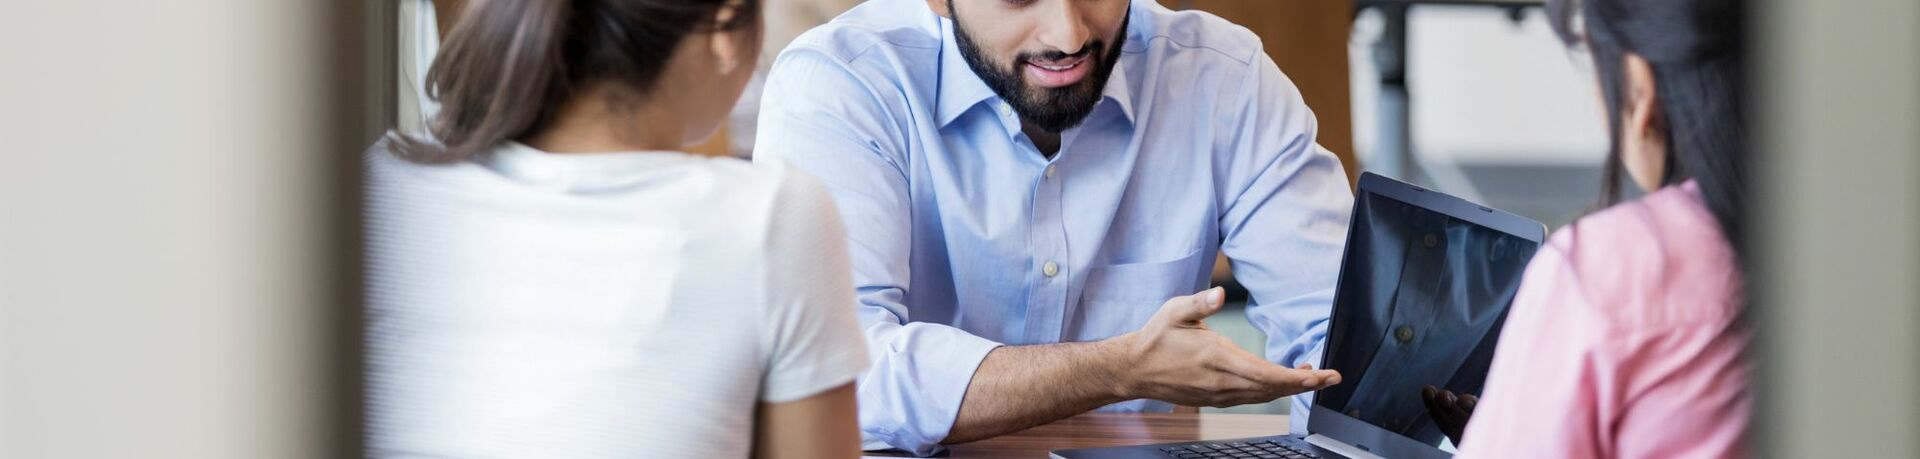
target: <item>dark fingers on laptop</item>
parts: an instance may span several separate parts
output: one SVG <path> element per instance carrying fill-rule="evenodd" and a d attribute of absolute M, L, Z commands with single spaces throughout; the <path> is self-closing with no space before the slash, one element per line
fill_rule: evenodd
<path fill-rule="evenodd" d="M 1478 401 L 1476 396 L 1469 394 L 1457 394 L 1451 391 L 1428 385 L 1421 389 L 1421 397 L 1437 427 L 1456 444 L 1462 441 L 1464 430 Z"/>

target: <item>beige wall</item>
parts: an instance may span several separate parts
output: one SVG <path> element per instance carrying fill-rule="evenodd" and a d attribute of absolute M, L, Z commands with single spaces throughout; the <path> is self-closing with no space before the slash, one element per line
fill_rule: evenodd
<path fill-rule="evenodd" d="M 375 2 L 316 2 L 291 0 L 59 1 L 0 0 L 0 227 L 0 423 L 0 457 L 276 458 L 339 457 L 355 455 L 351 361 L 355 296 L 344 289 L 353 255 L 350 202 L 357 152 L 384 121 L 379 111 L 355 112 L 351 106 L 377 95 L 364 78 L 391 81 L 391 72 L 367 73 L 362 32 L 383 26 L 379 21 L 343 15 Z"/>
<path fill-rule="evenodd" d="M 1765 154 L 1756 195 L 1762 215 L 1756 220 L 1760 241 L 1754 304 L 1763 319 L 1761 333 L 1762 408 L 1756 440 L 1760 452 L 1777 457 L 1920 457 L 1920 332 L 1920 208 L 1920 3 L 1912 0 L 1756 1 L 1755 37 L 1760 103 L 1755 143 Z"/>

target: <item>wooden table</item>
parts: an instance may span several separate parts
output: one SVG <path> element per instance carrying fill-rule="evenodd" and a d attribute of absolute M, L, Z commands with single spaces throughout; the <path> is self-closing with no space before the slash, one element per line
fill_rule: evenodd
<path fill-rule="evenodd" d="M 1152 413 L 1148 414 L 1088 413 L 1024 431 L 990 439 L 949 447 L 949 458 L 1046 458 L 1051 450 L 1151 444 L 1171 442 L 1240 438 L 1285 434 L 1288 430 L 1288 417 L 1284 415 Z"/>

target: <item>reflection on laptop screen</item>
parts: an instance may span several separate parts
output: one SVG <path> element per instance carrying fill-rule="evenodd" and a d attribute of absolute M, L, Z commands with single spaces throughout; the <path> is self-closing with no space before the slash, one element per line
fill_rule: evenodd
<path fill-rule="evenodd" d="M 1315 404 L 1436 447 L 1447 440 L 1431 419 L 1420 392 L 1427 384 L 1465 394 L 1480 394 L 1505 314 L 1526 265 L 1538 247 L 1535 242 L 1369 192 L 1356 196 L 1356 207 L 1327 343 L 1327 367 L 1342 372 L 1343 383 L 1318 392 Z"/>

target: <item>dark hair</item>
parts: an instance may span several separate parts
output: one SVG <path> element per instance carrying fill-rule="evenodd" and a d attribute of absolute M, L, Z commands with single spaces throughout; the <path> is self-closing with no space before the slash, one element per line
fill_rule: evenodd
<path fill-rule="evenodd" d="M 1668 155 L 1664 186 L 1695 179 L 1708 207 L 1737 253 L 1744 247 L 1748 165 L 1746 159 L 1743 98 L 1746 87 L 1742 42 L 1744 15 L 1743 0 L 1548 0 L 1547 8 L 1556 32 L 1571 45 L 1589 45 L 1605 102 L 1613 143 L 1604 177 L 1602 205 L 1611 205 L 1621 200 L 1622 161 L 1619 142 L 1624 80 L 1622 58 L 1628 52 L 1646 59 L 1653 71 L 1661 117 L 1654 119 L 1654 127 L 1667 135 Z"/>
<path fill-rule="evenodd" d="M 392 150 L 399 158 L 422 163 L 458 162 L 503 142 L 523 138 L 546 126 L 557 109 L 583 85 L 602 81 L 618 83 L 623 101 L 639 98 L 650 92 L 683 38 L 698 31 L 721 31 L 754 24 L 758 19 L 758 0 L 731 0 L 739 9 L 726 23 L 714 23 L 715 16 L 730 0 L 483 0 L 472 3 L 453 27 L 428 72 L 426 94 L 440 103 L 440 112 L 428 123 L 434 142 L 396 136 Z"/>

